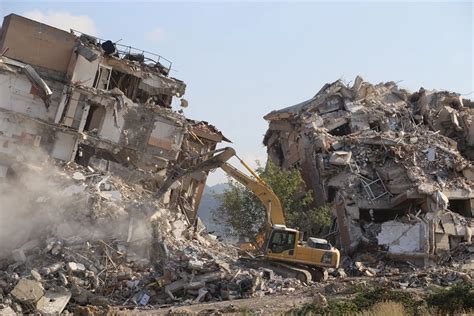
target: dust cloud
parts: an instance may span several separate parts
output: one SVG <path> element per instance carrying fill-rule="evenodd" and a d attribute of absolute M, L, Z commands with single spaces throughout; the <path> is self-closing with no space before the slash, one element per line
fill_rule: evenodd
<path fill-rule="evenodd" d="M 128 231 L 129 217 L 123 208 L 110 202 L 99 203 L 97 195 L 91 192 L 91 185 L 85 185 L 86 179 L 74 179 L 70 176 L 74 171 L 66 172 L 67 167 L 57 167 L 51 159 L 45 153 L 29 150 L 17 154 L 14 162 L 10 164 L 6 179 L 0 179 L 0 259 L 11 257 L 11 251 L 18 248 L 29 250 L 42 244 L 49 238 L 73 241 L 82 239 L 87 240 L 94 240 L 106 238 L 112 236 L 126 238 Z"/>

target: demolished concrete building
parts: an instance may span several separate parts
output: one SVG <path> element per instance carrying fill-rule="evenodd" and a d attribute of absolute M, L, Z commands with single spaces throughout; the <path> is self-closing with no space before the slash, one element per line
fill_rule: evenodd
<path fill-rule="evenodd" d="M 0 37 L 0 314 L 87 314 L 126 313 L 125 309 L 141 309 L 148 313 L 154 308 L 168 308 L 170 313 L 176 313 L 175 306 L 267 295 L 295 293 L 308 285 L 294 279 L 281 277 L 269 269 L 251 269 L 239 261 L 236 247 L 220 242 L 194 219 L 207 176 L 201 173 L 184 178 L 162 199 L 157 198 L 156 189 L 174 166 L 186 168 L 213 151 L 217 143 L 228 140 L 210 123 L 190 120 L 170 108 L 173 99 L 182 98 L 186 87 L 183 82 L 169 77 L 170 65 L 160 56 L 122 46 L 74 31 L 69 33 L 13 14 L 5 17 Z M 456 250 L 456 261 L 446 257 L 444 269 L 413 272 L 411 265 L 403 286 L 428 288 L 431 284 L 446 286 L 474 276 L 450 268 L 459 262 L 470 260 L 474 248 L 469 246 Z M 425 222 L 411 222 L 406 233 L 405 223 L 396 218 L 380 225 L 379 243 L 398 251 L 409 241 L 411 251 L 417 251 L 416 238 L 410 239 L 422 230 Z M 466 218 L 444 210 L 436 232 L 450 246 Z M 369 262 L 356 262 L 357 272 L 348 266 L 348 275 L 357 275 L 362 270 L 367 275 L 392 279 L 390 286 L 401 286 L 395 269 L 387 265 L 372 267 Z M 350 155 L 342 137 L 341 144 L 330 161 L 338 168 L 344 169 L 345 163 L 358 157 L 355 148 Z M 352 233 L 364 226 L 362 211 L 358 220 L 345 203 L 343 220 L 352 220 L 341 231 Z M 443 133 L 462 135 L 459 128 L 452 129 L 449 121 L 463 122 L 461 112 L 448 110 Z M 448 191 L 435 185 L 435 202 L 442 202 Z M 435 159 L 457 156 L 458 152 L 446 153 L 437 148 L 434 154 Z M 331 272 L 330 280 L 344 279 L 344 268 Z M 269 135 L 274 141 L 284 142 L 274 127 Z M 320 293 L 323 284 L 308 288 L 308 293 Z M 359 173 L 367 178 L 366 166 L 362 164 Z M 360 196 L 352 206 L 367 200 Z M 469 175 L 468 165 L 460 170 Z M 182 106 L 187 107 L 187 100 L 181 99 Z M 456 188 L 468 183 L 463 179 Z M 361 279 L 358 285 L 366 284 L 367 280 Z M 358 281 L 350 280 L 351 287 Z"/>
<path fill-rule="evenodd" d="M 197 163 L 216 148 L 217 143 L 229 140 L 210 123 L 190 119 L 172 109 L 173 98 L 186 108 L 189 104 L 183 97 L 186 87 L 184 82 L 169 76 L 171 62 L 158 55 L 113 43 L 75 31 L 68 32 L 16 15 L 5 16 L 0 35 L 0 200 L 0 314 L 31 313 L 60 314 L 64 309 L 79 312 L 84 305 L 119 305 L 133 307 L 187 301 L 191 303 L 239 296 L 238 279 L 254 278 L 247 272 L 230 270 L 230 264 L 236 261 L 236 251 L 219 243 L 215 237 L 208 234 L 197 218 L 197 211 L 208 174 L 200 173 L 185 177 L 163 196 L 157 196 L 156 191 L 174 167 Z M 222 284 L 230 285 L 226 288 L 220 291 Z"/>
<path fill-rule="evenodd" d="M 187 107 L 187 101 L 181 97 L 185 94 L 186 85 L 183 81 L 170 77 L 171 62 L 159 55 L 117 44 L 75 31 L 67 32 L 11 13 L 4 18 L 0 36 L 0 134 L 1 174 L 6 175 L 10 162 L 14 161 L 20 147 L 37 147 L 47 152 L 52 158 L 65 162 L 74 161 L 79 164 L 103 171 L 110 171 L 130 181 L 139 181 L 149 189 L 154 191 L 166 174 L 167 165 L 179 163 L 186 158 L 198 157 L 208 151 L 215 149 L 217 143 L 228 140 L 217 129 L 205 122 L 192 121 L 171 109 L 173 98 L 179 98 L 182 106 Z M 205 184 L 206 176 L 200 175 L 193 178 L 187 177 L 165 197 L 165 202 L 184 205 L 192 220 L 195 216 Z M 177 196 L 186 196 L 182 200 Z"/>
<path fill-rule="evenodd" d="M 474 211 L 474 168 L 472 161 L 474 154 L 474 137 L 473 102 L 456 93 L 444 91 L 429 91 L 422 88 L 417 92 L 413 93 L 399 87 L 393 81 L 374 85 L 357 76 L 352 85 L 346 84 L 341 80 L 326 85 L 312 98 L 302 103 L 269 113 L 264 118 L 270 123 L 264 139 L 270 161 L 284 168 L 297 168 L 301 171 L 307 187 L 314 192 L 316 206 L 333 203 L 334 214 L 337 219 L 338 242 L 343 251 L 349 254 L 360 246 L 375 245 L 379 251 L 386 251 L 392 256 L 425 260 L 448 251 L 463 241 L 471 241 Z"/>

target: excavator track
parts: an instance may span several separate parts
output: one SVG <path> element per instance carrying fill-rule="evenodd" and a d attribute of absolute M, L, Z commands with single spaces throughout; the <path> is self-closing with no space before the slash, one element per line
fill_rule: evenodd
<path fill-rule="evenodd" d="M 295 278 L 303 282 L 307 283 L 310 281 L 320 282 L 321 281 L 327 279 L 327 273 L 323 268 L 313 267 L 295 266 L 285 263 L 278 261 L 268 260 L 263 257 L 259 257 L 255 258 L 240 258 L 239 261 L 245 265 L 252 268 L 256 269 L 261 268 L 269 269 L 273 271 L 277 274 L 287 278 Z"/>
<path fill-rule="evenodd" d="M 285 272 L 288 276 L 285 277 L 293 277 L 303 282 L 307 283 L 312 280 L 312 276 L 310 272 L 304 269 L 292 266 L 281 262 L 275 261 L 276 262 L 270 261 L 269 261 L 271 268 L 275 273 L 279 274 L 284 274 Z M 279 273 L 278 269 L 282 272 Z"/>

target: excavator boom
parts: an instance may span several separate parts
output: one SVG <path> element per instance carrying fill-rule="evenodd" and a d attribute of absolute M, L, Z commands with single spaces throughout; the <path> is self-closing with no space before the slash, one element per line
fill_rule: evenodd
<path fill-rule="evenodd" d="M 251 178 L 243 173 L 239 170 L 227 163 L 223 163 L 220 167 L 229 175 L 231 176 L 254 193 L 264 205 L 267 211 L 267 217 L 270 225 L 278 224 L 279 225 L 285 225 L 284 213 L 280 202 L 278 198 L 271 188 L 264 182 L 259 178 Z"/>
<path fill-rule="evenodd" d="M 174 166 L 171 171 L 170 174 L 162 185 L 156 193 L 155 196 L 159 199 L 166 193 L 173 184 L 181 178 L 185 176 L 193 173 L 202 172 L 207 172 L 211 170 L 219 167 L 228 160 L 236 154 L 234 149 L 229 147 L 219 149 L 205 154 L 208 155 L 217 154 L 209 158 L 202 162 L 187 169 L 183 168 L 179 165 Z"/>
<path fill-rule="evenodd" d="M 214 156 L 198 164 L 187 169 L 184 169 L 179 166 L 175 166 L 172 170 L 169 176 L 157 192 L 156 195 L 160 199 L 173 184 L 174 182 L 187 175 L 198 172 L 206 172 L 220 167 L 222 169 L 240 183 L 254 192 L 254 193 L 264 205 L 267 211 L 267 219 L 269 227 L 275 224 L 281 225 L 285 225 L 284 214 L 281 204 L 278 198 L 271 188 L 242 160 L 237 156 L 235 150 L 229 147 L 226 147 L 206 154 L 215 154 Z M 249 176 L 227 163 L 234 155 L 246 169 L 251 173 L 253 177 Z"/>

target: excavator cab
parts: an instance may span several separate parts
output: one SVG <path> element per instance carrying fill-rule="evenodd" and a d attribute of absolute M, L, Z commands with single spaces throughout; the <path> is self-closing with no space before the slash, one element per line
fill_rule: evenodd
<path fill-rule="evenodd" d="M 274 225 L 270 233 L 269 232 L 268 240 L 265 251 L 265 256 L 269 259 L 292 262 L 298 262 L 309 266 L 328 267 L 336 268 L 339 266 L 340 256 L 339 250 L 334 247 L 325 239 L 310 237 L 307 242 L 302 242 L 302 233 L 294 229 L 287 228 L 285 225 Z"/>
<path fill-rule="evenodd" d="M 272 230 L 267 243 L 266 255 L 272 254 L 277 255 L 283 255 L 283 254 L 291 256 L 294 255 L 295 249 L 297 245 L 298 241 L 298 232 L 295 230 L 286 228 L 282 225 L 274 225 L 274 229 Z"/>

